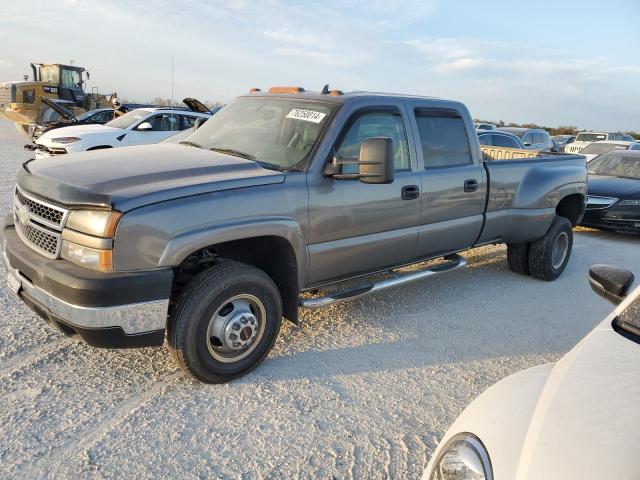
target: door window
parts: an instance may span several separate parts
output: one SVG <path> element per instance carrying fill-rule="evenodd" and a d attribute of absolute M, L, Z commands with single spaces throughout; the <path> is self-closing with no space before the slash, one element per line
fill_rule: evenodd
<path fill-rule="evenodd" d="M 467 133 L 462 117 L 456 112 L 452 110 L 434 109 L 417 109 L 415 113 L 425 167 L 425 169 L 456 166 L 471 164 L 472 161 Z"/>
<path fill-rule="evenodd" d="M 350 123 L 348 129 L 339 142 L 335 152 L 335 156 L 347 159 L 358 159 L 361 145 L 364 140 L 373 137 L 387 137 L 391 139 L 395 167 L 395 171 L 410 170 L 410 162 L 406 132 L 402 117 L 396 109 L 382 109 L 380 110 L 367 110 L 357 115 Z M 346 164 L 342 166 L 342 173 L 349 174 L 358 173 L 358 165 Z"/>
<path fill-rule="evenodd" d="M 511 148 L 517 149 L 520 148 L 518 142 L 514 139 L 508 136 L 504 135 L 493 135 L 493 144 L 496 146 Z"/>
<path fill-rule="evenodd" d="M 479 135 L 479 141 L 481 145 L 489 146 L 493 145 L 493 143 L 492 139 L 493 135 L 489 134 L 485 134 L 483 135 Z"/>
<path fill-rule="evenodd" d="M 158 114 L 148 119 L 143 122 L 149 122 L 152 126 L 152 131 L 179 131 L 179 119 L 176 114 Z"/>
<path fill-rule="evenodd" d="M 525 146 L 529 146 L 534 144 L 533 135 L 532 133 L 528 133 L 523 136 L 523 143 Z"/>

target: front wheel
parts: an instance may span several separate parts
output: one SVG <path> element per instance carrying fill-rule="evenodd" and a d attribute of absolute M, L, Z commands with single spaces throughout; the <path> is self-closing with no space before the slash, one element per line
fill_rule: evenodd
<path fill-rule="evenodd" d="M 529 269 L 532 276 L 541 280 L 552 281 L 556 279 L 564 270 L 569 260 L 571 254 L 573 242 L 573 233 L 571 221 L 563 217 L 556 216 L 553 221 L 551 226 L 545 236 L 530 244 L 529 253 Z"/>
<path fill-rule="evenodd" d="M 199 380 L 209 383 L 223 383 L 248 373 L 260 364 L 269 353 L 279 333 L 282 315 L 281 298 L 277 287 L 268 275 L 254 267 L 236 262 L 223 260 L 196 276 L 180 295 L 173 313 L 169 333 L 169 345 L 182 369 Z"/>

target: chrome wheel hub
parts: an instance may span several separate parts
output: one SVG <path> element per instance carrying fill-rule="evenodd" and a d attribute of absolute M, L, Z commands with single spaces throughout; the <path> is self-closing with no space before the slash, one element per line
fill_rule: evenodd
<path fill-rule="evenodd" d="M 568 252 L 569 242 L 569 238 L 567 232 L 561 232 L 556 238 L 552 249 L 552 253 L 551 257 L 552 263 L 553 268 L 557 270 L 561 267 L 564 262 Z"/>
<path fill-rule="evenodd" d="M 226 363 L 235 362 L 249 355 L 255 348 L 264 333 L 266 315 L 264 305 L 257 297 L 247 294 L 242 294 L 233 297 L 223 303 L 221 307 L 217 309 L 210 320 L 207 332 L 207 345 L 210 353 L 216 360 Z"/>

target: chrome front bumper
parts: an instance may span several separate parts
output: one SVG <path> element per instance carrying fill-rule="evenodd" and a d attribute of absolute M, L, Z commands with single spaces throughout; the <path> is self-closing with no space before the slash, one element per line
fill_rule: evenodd
<path fill-rule="evenodd" d="M 56 297 L 37 286 L 33 284 L 16 269 L 11 266 L 5 253 L 3 251 L 3 260 L 6 268 L 7 288 L 19 297 L 19 292 L 23 292 L 55 316 L 60 318 L 71 326 L 87 329 L 100 329 L 116 327 L 120 327 L 126 335 L 132 335 L 165 329 L 169 303 L 169 299 L 165 299 L 124 305 L 105 307 L 88 307 L 70 304 Z"/>

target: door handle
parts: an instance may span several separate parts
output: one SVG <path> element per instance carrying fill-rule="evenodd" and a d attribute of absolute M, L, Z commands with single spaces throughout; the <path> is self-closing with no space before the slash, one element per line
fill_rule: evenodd
<path fill-rule="evenodd" d="M 478 181 L 475 179 L 469 179 L 464 182 L 464 191 L 467 192 L 475 192 L 478 188 Z"/>
<path fill-rule="evenodd" d="M 410 185 L 402 187 L 401 194 L 401 198 L 404 200 L 408 200 L 417 199 L 419 196 L 420 190 L 419 192 L 419 187 L 416 185 Z"/>

